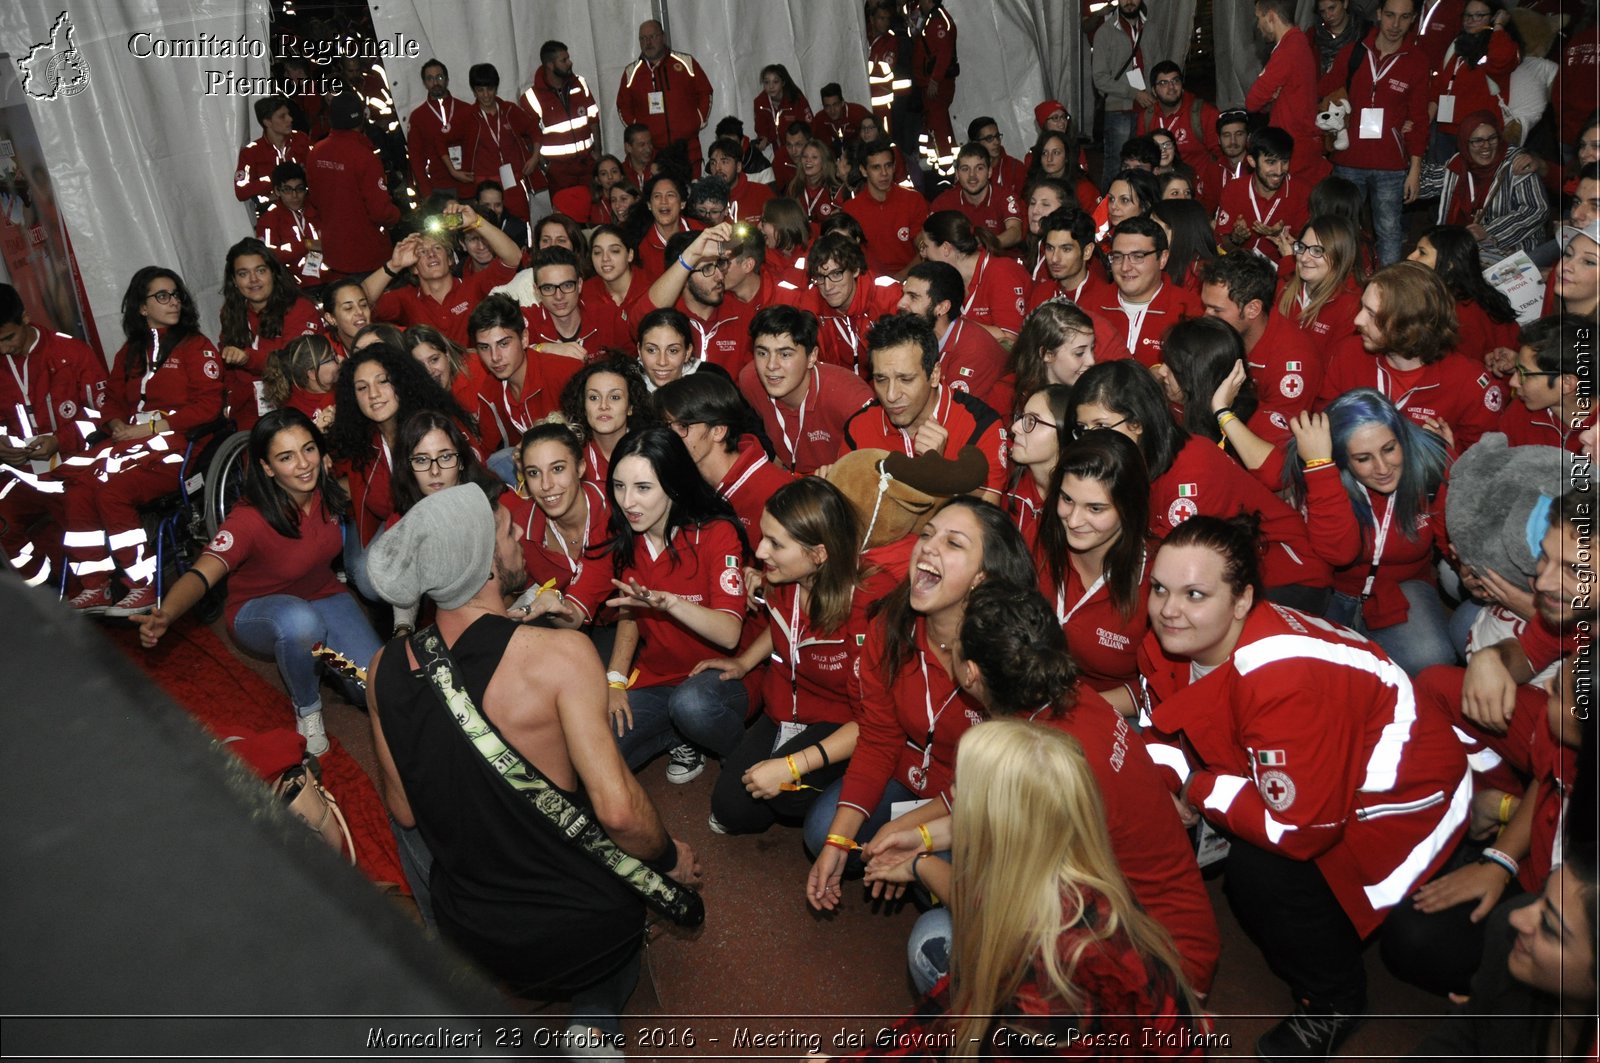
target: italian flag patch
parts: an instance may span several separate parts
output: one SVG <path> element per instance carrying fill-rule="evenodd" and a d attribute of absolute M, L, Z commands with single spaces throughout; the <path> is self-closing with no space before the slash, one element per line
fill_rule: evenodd
<path fill-rule="evenodd" d="M 1486 374 L 1480 376 L 1477 380 L 1477 382 L 1480 387 L 1487 388 L 1490 383 L 1490 377 Z"/>
<path fill-rule="evenodd" d="M 739 559 L 736 555 L 725 555 L 725 567 L 730 569 L 734 568 L 738 568 L 740 564 Z"/>
<path fill-rule="evenodd" d="M 1302 363 L 1297 361 L 1290 361 L 1285 363 L 1285 372 L 1300 372 L 1302 367 Z"/>
<path fill-rule="evenodd" d="M 1178 497 L 1192 497 L 1198 494 L 1198 483 L 1186 483 L 1178 485 Z"/>
<path fill-rule="evenodd" d="M 1268 767 L 1282 767 L 1286 765 L 1286 753 L 1282 750 L 1261 750 L 1256 755 L 1256 759 L 1259 766 Z"/>

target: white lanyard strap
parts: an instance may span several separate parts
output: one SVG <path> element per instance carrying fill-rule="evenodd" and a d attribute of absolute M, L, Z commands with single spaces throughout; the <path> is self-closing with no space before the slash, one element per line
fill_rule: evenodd
<path fill-rule="evenodd" d="M 1292 179 L 1286 175 L 1284 182 L 1280 187 L 1274 197 L 1271 206 L 1263 217 L 1254 189 L 1253 179 L 1247 185 L 1247 192 L 1252 211 L 1258 224 L 1265 226 L 1270 222 L 1279 207 L 1287 197 L 1286 185 Z"/>
<path fill-rule="evenodd" d="M 923 758 L 921 767 L 924 779 L 931 762 L 931 751 L 937 724 L 943 713 L 959 693 L 959 686 L 952 690 L 936 712 L 934 708 L 931 695 L 931 685 L 925 654 L 919 650 L 919 661 L 924 681 L 924 694 L 928 725 L 926 738 L 921 748 Z"/>
<path fill-rule="evenodd" d="M 1393 496 L 1388 496 L 1388 505 L 1380 522 L 1374 538 L 1374 547 L 1369 571 L 1364 582 L 1361 598 L 1364 601 L 1371 596 L 1381 560 L 1389 534 L 1396 505 Z"/>
<path fill-rule="evenodd" d="M 810 371 L 812 376 L 811 384 L 806 396 L 802 400 L 798 415 L 795 436 L 791 441 L 780 403 L 769 395 L 769 401 L 772 406 L 782 440 L 789 452 L 791 469 L 798 464 L 798 444 L 804 440 L 804 425 L 807 407 L 807 400 L 813 398 L 820 385 L 820 371 L 814 366 Z"/>
<path fill-rule="evenodd" d="M 1396 51 L 1380 69 L 1377 64 L 1373 50 L 1367 49 L 1367 62 L 1372 78 L 1372 100 L 1375 105 L 1379 86 L 1382 81 L 1403 55 L 1403 51 Z"/>
<path fill-rule="evenodd" d="M 449 132 L 456 101 L 452 98 L 440 102 L 437 112 L 442 132 Z M 432 102 L 427 105 L 433 110 Z"/>
<path fill-rule="evenodd" d="M 969 287 L 967 297 L 963 305 L 962 314 L 966 315 L 970 312 L 974 303 L 979 285 L 988 264 L 988 254 L 980 252 L 975 266 L 973 279 Z"/>

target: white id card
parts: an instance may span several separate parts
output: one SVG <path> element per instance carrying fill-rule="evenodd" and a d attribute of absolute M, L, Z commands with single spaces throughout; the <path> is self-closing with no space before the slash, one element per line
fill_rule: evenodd
<path fill-rule="evenodd" d="M 451 166 L 458 170 L 461 169 L 463 160 L 463 148 L 459 145 L 447 147 L 447 155 L 450 161 Z"/>
<path fill-rule="evenodd" d="M 323 256 L 321 251 L 306 251 L 301 271 L 303 276 L 314 279 L 319 278 L 323 267 Z"/>
<path fill-rule="evenodd" d="M 275 408 L 266 395 L 264 380 L 256 379 L 253 383 L 256 404 L 258 415 L 264 416 Z"/>
<path fill-rule="evenodd" d="M 774 754 L 780 748 L 799 736 L 805 729 L 806 725 L 794 722 L 782 722 L 779 727 L 779 731 L 772 748 Z"/>
<path fill-rule="evenodd" d="M 648 113 L 653 114 L 663 114 L 665 110 L 664 103 L 664 93 L 660 91 L 653 91 L 648 94 Z"/>
<path fill-rule="evenodd" d="M 1136 92 L 1146 90 L 1146 85 L 1142 71 L 1135 69 L 1129 69 L 1126 74 L 1126 78 L 1129 84 Z"/>
<path fill-rule="evenodd" d="M 891 803 L 891 819 L 897 819 L 928 803 L 930 799 L 900 801 Z"/>
<path fill-rule="evenodd" d="M 1225 858 L 1229 854 L 1230 844 L 1227 838 L 1218 833 L 1206 822 L 1202 819 L 1196 850 L 1196 860 L 1199 867 L 1204 868 Z"/>
<path fill-rule="evenodd" d="M 1456 99 L 1453 94 L 1439 96 L 1437 103 L 1437 109 L 1434 121 L 1441 123 L 1453 123 L 1455 119 L 1454 112 Z"/>
<path fill-rule="evenodd" d="M 509 163 L 500 165 L 499 172 L 499 179 L 503 190 L 508 191 L 516 187 L 519 183 L 513 167 Z"/>
<path fill-rule="evenodd" d="M 1359 139 L 1381 139 L 1385 133 L 1384 120 L 1384 109 L 1377 107 L 1370 107 L 1361 109 L 1359 123 Z"/>

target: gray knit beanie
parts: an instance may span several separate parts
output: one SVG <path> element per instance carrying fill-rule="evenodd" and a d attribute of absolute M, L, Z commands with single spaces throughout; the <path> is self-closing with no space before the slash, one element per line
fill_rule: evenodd
<path fill-rule="evenodd" d="M 409 605 L 427 595 L 442 609 L 456 609 L 470 600 L 493 574 L 496 518 L 483 489 L 475 484 L 462 484 L 423 498 L 399 522 L 376 540 L 367 558 L 368 576 L 373 586 L 384 599 L 393 605 Z"/>

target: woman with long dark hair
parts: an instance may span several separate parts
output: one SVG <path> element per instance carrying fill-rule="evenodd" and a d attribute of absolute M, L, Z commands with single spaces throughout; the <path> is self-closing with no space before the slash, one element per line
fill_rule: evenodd
<path fill-rule="evenodd" d="M 1260 513 L 1267 550 L 1262 565 L 1275 600 L 1304 605 L 1319 613 L 1326 603 L 1331 577 L 1330 568 L 1313 554 L 1303 518 L 1207 438 L 1194 435 L 1174 421 L 1167 397 L 1151 371 L 1132 359 L 1096 365 L 1081 377 L 1075 392 L 1077 430 L 1112 427 L 1134 441 L 1142 453 L 1151 482 L 1149 534 L 1159 540 L 1196 515 L 1230 516 L 1240 511 Z"/>
<path fill-rule="evenodd" d="M 476 409 L 480 388 L 489 375 L 474 352 L 469 352 L 431 325 L 419 324 L 408 327 L 402 335 L 400 344 L 427 372 L 434 382 L 452 394 L 465 410 Z M 357 338 L 358 345 L 363 345 L 366 332 L 364 328 Z M 376 327 L 393 327 L 380 323 Z"/>
<path fill-rule="evenodd" d="M 141 643 L 152 649 L 172 623 L 197 604 L 206 593 L 227 578 L 226 623 L 237 645 L 253 655 L 274 659 L 296 715 L 297 729 L 314 755 L 328 751 L 319 684 L 320 667 L 310 651 L 320 642 L 356 662 L 369 661 L 381 644 L 358 602 L 335 576 L 332 564 L 342 550 L 341 524 L 349 511 L 349 497 L 327 470 L 323 433 L 302 413 L 292 408 L 269 412 L 251 429 L 244 502 L 229 513 L 218 533 L 195 564 L 171 587 L 161 607 L 139 621 Z M 364 691 L 346 682 L 345 691 L 354 705 L 365 705 Z"/>
<path fill-rule="evenodd" d="M 1454 225 L 1440 225 L 1421 236 L 1415 249 L 1407 258 L 1433 269 L 1455 297 L 1460 338 L 1456 351 L 1471 359 L 1482 359 L 1497 373 L 1507 373 L 1515 363 L 1519 323 L 1507 297 L 1485 279 L 1479 259 L 1477 241 L 1466 228 Z"/>
<path fill-rule="evenodd" d="M 1217 258 L 1216 238 L 1206 208 L 1194 199 L 1171 199 L 1163 198 L 1154 205 L 1152 212 L 1155 218 L 1168 229 L 1169 251 L 1166 272 L 1173 283 L 1198 295 L 1201 287 L 1199 272 L 1205 262 Z"/>
<path fill-rule="evenodd" d="M 617 313 L 625 315 L 627 309 L 640 299 L 650 286 L 650 279 L 635 264 L 635 254 L 621 229 L 616 224 L 603 224 L 592 230 L 589 236 L 589 256 L 590 274 L 583 284 L 582 305 L 607 308 L 602 299 L 607 300 Z"/>
<path fill-rule="evenodd" d="M 329 284 L 323 291 L 321 307 L 325 332 L 341 359 L 353 350 L 356 334 L 371 322 L 371 307 L 362 284 L 357 279 L 347 279 Z"/>
<path fill-rule="evenodd" d="M 842 775 L 855 747 L 862 705 L 857 667 L 870 604 L 894 588 L 895 579 L 884 570 L 865 566 L 858 552 L 861 537 L 854 511 L 836 486 L 812 476 L 782 487 L 769 498 L 760 520 L 760 540 L 755 553 L 762 570 L 762 607 L 767 615 L 767 629 L 736 657 L 719 657 L 700 662 L 693 672 L 717 671 L 725 682 L 739 681 L 765 667 L 753 679 L 763 694 L 763 712 L 725 761 L 712 797 L 712 830 L 738 834 L 764 831 L 775 822 L 799 823 L 820 791 Z"/>
<path fill-rule="evenodd" d="M 605 492 L 612 454 L 620 440 L 628 433 L 658 422 L 658 416 L 638 360 L 619 351 L 610 351 L 602 357 L 587 364 L 564 385 L 561 396 L 562 413 L 567 423 L 583 442 L 583 478 Z"/>
<path fill-rule="evenodd" d="M 226 369 L 224 380 L 229 411 L 240 429 L 248 430 L 266 408 L 258 389 L 269 355 L 297 337 L 318 332 L 321 324 L 316 307 L 301 294 L 298 281 L 265 243 L 251 236 L 236 243 L 227 251 L 221 292 L 223 300 L 220 316 L 219 350 Z"/>
<path fill-rule="evenodd" d="M 1173 938 L 1188 982 L 1202 994 L 1210 988 L 1220 947 L 1217 924 L 1189 840 L 1153 761 L 1126 721 L 1083 681 L 1055 613 L 1036 589 L 986 581 L 970 593 L 956 648 L 957 678 L 963 688 L 978 698 L 993 717 L 1035 721 L 1078 741 L 1104 803 L 1110 845 L 1134 898 Z M 907 955 L 917 988 L 926 993 L 949 968 L 937 960 L 948 953 L 952 914 L 947 907 L 925 912 L 913 930 Z M 877 839 L 868 846 L 868 881 L 905 882 L 910 870 L 899 865 L 928 850 L 918 831 L 908 831 Z M 917 876 L 938 896 L 947 896 L 950 867 L 935 854 L 917 867 Z M 948 819 L 928 826 L 936 850 L 950 847 Z"/>
<path fill-rule="evenodd" d="M 981 705 L 958 688 L 952 654 L 969 590 L 988 578 L 1026 586 L 1036 579 L 1033 562 L 1020 535 L 1002 509 L 969 496 L 959 496 L 944 503 L 926 522 L 911 553 L 908 577 L 874 608 L 860 666 L 863 707 L 856 750 L 844 778 L 833 784 L 812 805 L 805 822 L 805 843 L 815 859 L 805 890 L 812 908 L 829 911 L 839 905 L 847 862 L 857 872 L 861 863 L 852 853 L 893 820 L 894 829 L 914 829 L 946 807 L 940 800 L 903 815 L 900 804 L 947 796 L 953 774 L 956 742 L 982 715 Z"/>
<path fill-rule="evenodd" d="M 681 438 L 666 426 L 653 426 L 624 437 L 613 454 L 608 489 L 612 499 L 609 541 L 616 594 L 606 605 L 623 610 L 609 662 L 610 716 L 624 758 L 635 771 L 669 748 L 668 782 L 687 783 L 704 771 L 703 748 L 721 757 L 730 754 L 742 736 L 748 698 L 742 683 L 723 683 L 716 673 L 691 674 L 698 661 L 732 651 L 739 643 L 745 614 L 744 560 L 749 548 L 733 512 L 699 474 Z"/>
<path fill-rule="evenodd" d="M 935 211 L 923 223 L 922 231 L 926 238 L 924 256 L 928 260 L 948 263 L 960 272 L 967 297 L 961 317 L 983 327 L 1003 346 L 1013 343 L 1023 324 L 1023 305 L 1015 293 L 1028 291 L 1030 284 L 1027 274 L 1015 259 L 994 254 L 983 242 L 988 230 L 980 230 L 961 212 L 954 210 Z"/>
<path fill-rule="evenodd" d="M 1182 321 L 1167 332 L 1163 344 L 1163 362 L 1152 370 L 1178 414 L 1179 422 L 1191 435 L 1212 441 L 1273 490 L 1281 488 L 1283 473 L 1282 447 L 1290 438 L 1284 417 L 1260 404 L 1240 334 L 1218 318 L 1204 317 Z"/>
<path fill-rule="evenodd" d="M 783 64 L 769 64 L 760 70 L 761 93 L 754 99 L 753 108 L 756 138 L 752 146 L 763 153 L 771 151 L 775 156 L 783 150 L 785 131 L 791 123 L 798 121 L 809 122 L 814 113 L 806 97 Z M 775 176 L 780 178 L 784 175 L 775 169 Z"/>
<path fill-rule="evenodd" d="M 1051 385 L 1072 386 L 1095 362 L 1095 325 L 1089 315 L 1074 303 L 1063 300 L 1052 300 L 1042 304 L 1030 313 L 1010 352 L 1010 370 L 1015 378 L 1015 397 L 1022 401 Z"/>
<path fill-rule="evenodd" d="M 524 432 L 517 449 L 518 491 L 501 499 L 522 531 L 522 547 L 531 594 L 512 615 L 516 620 L 547 616 L 555 626 L 571 627 L 594 622 L 602 612 L 602 606 L 612 591 L 612 567 L 597 549 L 607 538 L 611 513 L 604 487 L 594 482 L 585 462 L 581 431 L 554 415 Z"/>
<path fill-rule="evenodd" d="M 1090 431 L 1064 446 L 1046 492 L 1052 512 L 1040 522 L 1036 549 L 1040 587 L 1066 636 L 1085 684 L 1125 716 L 1134 715 L 1140 701 L 1137 648 L 1148 626 L 1142 603 L 1148 586 L 1150 484 L 1137 446 L 1116 431 Z"/>
<path fill-rule="evenodd" d="M 1455 663 L 1456 655 L 1449 633 L 1449 615 L 1439 596 L 1435 571 L 1436 552 L 1443 540 L 1444 486 L 1451 457 L 1445 442 L 1401 414 L 1387 398 L 1370 388 L 1345 392 L 1318 414 L 1303 413 L 1290 422 L 1294 437 L 1287 447 L 1288 499 L 1304 513 L 1314 551 L 1333 568 L 1334 593 L 1325 616 L 1372 638 L 1412 677 L 1431 665 Z"/>
<path fill-rule="evenodd" d="M 1046 128 L 1042 130 L 1028 156 L 1030 162 L 1025 178 L 1030 181 L 1037 177 L 1047 177 L 1061 181 L 1071 190 L 1076 204 L 1086 212 L 1093 213 L 1100 197 L 1099 189 L 1079 165 L 1078 152 L 1066 133 Z"/>
<path fill-rule="evenodd" d="M 475 423 L 450 393 L 438 385 L 417 360 L 400 350 L 378 341 L 355 352 L 342 364 L 335 386 L 335 420 L 328 436 L 329 450 L 336 463 L 335 468 L 352 497 L 351 522 L 360 544 L 365 545 L 394 511 L 391 486 L 399 427 L 414 413 L 425 410 L 437 411 L 468 427 Z"/>
<path fill-rule="evenodd" d="M 63 467 L 65 523 L 64 551 L 82 590 L 67 603 L 74 610 L 96 615 L 131 616 L 150 611 L 156 604 L 154 551 L 149 549 L 138 506 L 178 489 L 185 433 L 220 419 L 224 408 L 223 367 L 215 346 L 199 330 L 196 302 L 175 271 L 150 265 L 135 273 L 122 299 L 124 343 L 115 356 L 92 450 Z M 120 574 L 124 592 L 113 596 L 112 576 Z"/>

